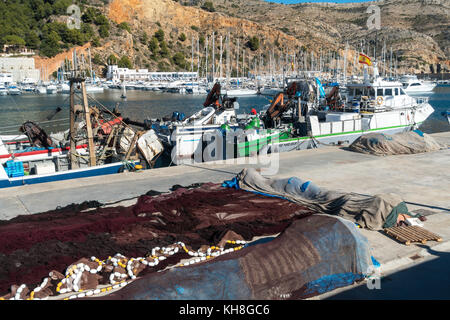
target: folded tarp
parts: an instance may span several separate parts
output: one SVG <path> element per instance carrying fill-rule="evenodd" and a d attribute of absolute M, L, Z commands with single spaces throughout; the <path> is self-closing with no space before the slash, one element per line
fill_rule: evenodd
<path fill-rule="evenodd" d="M 318 214 L 295 221 L 276 238 L 271 241 L 249 246 L 241 250 L 198 265 L 171 269 L 147 275 L 130 284 L 121 290 L 108 296 L 98 299 L 167 300 L 214 300 L 281 299 L 302 299 L 326 292 L 364 279 L 372 270 L 372 262 L 367 239 L 359 232 L 354 224 L 338 217 Z"/>
<path fill-rule="evenodd" d="M 371 133 L 361 136 L 350 145 L 349 149 L 356 152 L 377 155 L 387 155 L 410 154 L 423 153 L 440 150 L 440 149 L 447 148 L 436 141 L 431 136 L 424 133 L 419 130 L 414 130 L 414 131 L 399 133 L 392 135 L 381 133 Z"/>
<path fill-rule="evenodd" d="M 408 212 L 406 205 L 399 195 L 391 194 L 380 194 L 373 196 L 350 193 L 345 193 L 323 189 L 308 181 L 304 181 L 296 177 L 282 179 L 262 177 L 259 172 L 252 168 L 248 168 L 239 173 L 235 180 L 234 186 L 239 189 L 283 198 L 307 207 L 319 213 L 322 213 L 339 216 L 352 221 L 370 230 L 379 230 L 396 224 L 398 214 L 402 213 L 414 216 Z"/>

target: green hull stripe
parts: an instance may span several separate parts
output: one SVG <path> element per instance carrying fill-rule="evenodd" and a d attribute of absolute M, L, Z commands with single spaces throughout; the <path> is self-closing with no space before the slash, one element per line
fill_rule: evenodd
<path fill-rule="evenodd" d="M 361 130 L 348 132 L 336 133 L 329 134 L 316 136 L 313 138 L 322 138 L 331 136 L 344 135 L 360 133 L 367 132 L 371 132 L 385 130 L 412 126 L 410 125 L 401 125 L 397 126 L 394 126 L 375 129 L 370 129 L 366 131 Z M 267 139 L 263 138 L 256 140 L 256 142 L 246 142 L 238 144 L 238 149 L 242 149 L 244 148 L 253 151 L 256 146 L 256 149 L 259 143 L 262 146 L 268 144 Z M 297 137 L 299 138 L 287 139 L 282 139 L 281 138 L 280 143 L 296 141 L 311 139 L 311 137 Z M 274 136 L 274 138 L 268 137 L 268 139 L 276 139 Z M 422 124 L 420 123 L 422 122 L 418 123 L 416 124 Z M 261 139 L 263 142 L 260 142 Z M 241 145 L 244 144 L 244 146 Z M 282 134 L 281 132 L 280 135 Z"/>

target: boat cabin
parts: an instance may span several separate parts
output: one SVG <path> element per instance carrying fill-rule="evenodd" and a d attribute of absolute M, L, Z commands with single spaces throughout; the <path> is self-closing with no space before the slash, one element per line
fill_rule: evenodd
<path fill-rule="evenodd" d="M 346 109 L 350 109 L 354 112 L 362 111 L 373 112 L 378 112 L 398 108 L 410 107 L 415 103 L 414 99 L 408 96 L 402 87 L 401 83 L 388 81 L 380 81 L 369 85 L 361 84 L 349 84 L 347 87 L 347 103 L 345 106 Z"/>

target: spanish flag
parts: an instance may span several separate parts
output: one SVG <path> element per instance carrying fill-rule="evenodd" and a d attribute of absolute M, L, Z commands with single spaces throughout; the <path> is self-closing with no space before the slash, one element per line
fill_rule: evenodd
<path fill-rule="evenodd" d="M 372 66 L 372 64 L 371 59 L 367 56 L 361 53 L 359 55 L 359 63 L 369 65 L 367 66 Z"/>

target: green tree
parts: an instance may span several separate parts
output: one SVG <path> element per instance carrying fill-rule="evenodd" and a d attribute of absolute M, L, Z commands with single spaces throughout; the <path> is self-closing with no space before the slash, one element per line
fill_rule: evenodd
<path fill-rule="evenodd" d="M 256 51 L 258 50 L 260 46 L 260 42 L 258 37 L 254 36 L 252 37 L 251 37 L 247 43 L 247 45 L 252 51 Z"/>
<path fill-rule="evenodd" d="M 123 22 L 119 24 L 118 27 L 119 29 L 129 31 L 127 32 L 131 33 L 131 29 L 128 23 L 127 22 Z"/>
<path fill-rule="evenodd" d="M 169 57 L 169 50 L 165 41 L 162 41 L 160 44 L 160 52 L 159 52 L 161 57 Z"/>
<path fill-rule="evenodd" d="M 121 68 L 126 68 L 130 69 L 133 68 L 133 65 L 129 58 L 126 56 L 122 56 L 120 60 L 118 62 L 118 67 Z"/>
<path fill-rule="evenodd" d="M 140 40 L 142 44 L 147 45 L 149 40 L 148 38 L 148 34 L 144 31 L 142 35 Z"/>
<path fill-rule="evenodd" d="M 200 7 L 204 10 L 211 12 L 215 12 L 215 9 L 213 3 L 210 1 L 205 1 L 205 3 Z"/>
<path fill-rule="evenodd" d="M 94 37 L 92 40 L 92 46 L 97 47 L 99 47 L 101 45 L 100 41 L 98 37 Z"/>
<path fill-rule="evenodd" d="M 96 53 L 93 58 L 92 61 L 94 64 L 99 65 L 103 64 L 101 57 L 98 53 Z"/>
<path fill-rule="evenodd" d="M 156 37 L 156 38 L 160 43 L 164 41 L 165 34 L 163 30 L 162 29 L 158 29 L 160 30 L 156 31 L 154 36 Z"/>
<path fill-rule="evenodd" d="M 4 37 L 3 38 L 4 43 L 11 45 L 16 45 L 25 46 L 26 43 L 24 39 L 16 35 L 8 35 Z"/>
<path fill-rule="evenodd" d="M 108 58 L 107 57 L 107 62 L 109 65 L 113 65 L 117 64 L 118 60 L 116 56 L 114 54 L 110 54 Z"/>
<path fill-rule="evenodd" d="M 91 7 L 88 7 L 84 12 L 81 18 L 83 22 L 88 23 L 93 23 L 95 22 L 96 16 L 100 15 L 100 14 L 99 10 Z"/>
<path fill-rule="evenodd" d="M 158 39 L 156 37 L 152 37 L 149 43 L 149 48 L 155 56 L 158 53 L 159 43 Z"/>
<path fill-rule="evenodd" d="M 109 30 L 108 26 L 104 25 L 100 25 L 99 30 L 99 34 L 101 38 L 105 38 L 109 37 Z"/>
<path fill-rule="evenodd" d="M 184 42 L 187 38 L 185 34 L 183 33 L 182 32 L 178 39 L 182 42 Z"/>
<path fill-rule="evenodd" d="M 25 37 L 26 46 L 29 48 L 34 50 L 39 48 L 40 44 L 40 40 L 39 37 L 35 31 L 32 30 L 28 32 Z"/>
<path fill-rule="evenodd" d="M 45 35 L 41 45 L 41 51 L 40 49 L 41 54 L 48 57 L 52 57 L 59 53 L 60 51 L 60 46 L 59 42 L 61 41 L 61 38 L 57 32 L 53 31 L 49 32 L 51 33 Z"/>
<path fill-rule="evenodd" d="M 182 68 L 185 68 L 186 64 L 186 62 L 184 54 L 181 52 L 177 52 L 172 58 L 173 62 L 178 66 Z"/>
<path fill-rule="evenodd" d="M 94 23 L 97 25 L 104 25 L 109 27 L 109 22 L 108 20 L 104 15 L 100 14 L 95 17 Z"/>

